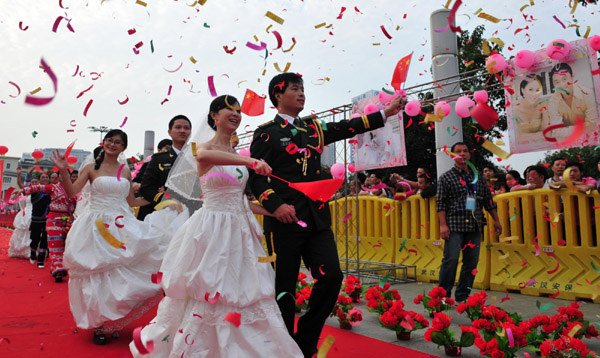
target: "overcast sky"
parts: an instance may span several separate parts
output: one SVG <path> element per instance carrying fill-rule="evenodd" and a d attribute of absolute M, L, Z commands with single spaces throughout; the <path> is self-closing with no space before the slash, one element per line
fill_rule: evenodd
<path fill-rule="evenodd" d="M 87 126 L 105 126 L 116 129 L 128 118 L 122 129 L 129 134 L 128 156 L 143 152 L 144 130 L 155 130 L 157 142 L 167 136 L 167 122 L 176 114 L 185 114 L 195 123 L 205 118 L 211 98 L 207 78 L 213 75 L 216 93 L 234 95 L 241 100 L 247 87 L 261 95 L 266 94 L 268 82 L 276 73 L 275 62 L 283 70 L 291 62 L 289 70 L 303 74 L 307 99 L 303 115 L 349 103 L 351 98 L 372 89 L 388 88 L 396 61 L 414 50 L 407 86 L 429 81 L 431 61 L 429 18 L 431 12 L 444 6 L 447 1 L 383 0 L 354 1 L 296 0 L 209 0 L 202 6 L 195 1 L 145 0 L 145 7 L 133 0 L 61 0 L 20 1 L 0 0 L 0 50 L 0 115 L 1 125 L 0 144 L 8 147 L 10 157 L 42 147 L 64 147 L 77 138 L 77 148 L 92 150 L 99 141 L 99 134 L 90 132 Z M 498 36 L 514 50 L 504 49 L 506 58 L 523 49 L 538 50 L 559 37 L 570 41 L 579 38 L 571 24 L 580 24 L 584 34 L 588 24 L 592 26 L 591 35 L 598 34 L 599 6 L 578 7 L 574 15 L 569 14 L 568 1 L 534 1 L 535 5 L 518 10 L 530 0 L 478 1 L 464 1 L 457 13 L 457 25 L 468 31 L 481 24 L 486 26 L 485 37 Z M 25 104 L 25 95 L 41 86 L 36 96 L 45 97 L 54 95 L 51 81 L 39 66 L 42 56 L 58 77 L 58 90 L 51 104 L 38 107 Z M 543 156 L 542 152 L 516 155 L 504 163 L 520 170 Z M 273 118 L 275 112 L 269 105 L 262 117 L 243 117 L 240 133 Z M 496 24 L 473 15 L 479 9 L 504 21 Z M 247 47 L 246 43 L 260 44 L 260 40 L 267 44 L 270 56 Z M 285 20 L 282 25 L 265 16 L 268 10 Z M 51 30 L 58 16 L 66 17 L 59 23 L 56 33 Z M 278 42 L 274 30 L 282 36 L 281 48 L 277 48 Z M 523 14 L 532 15 L 535 20 L 526 23 Z M 231 54 L 226 53 L 223 46 L 236 50 Z M 382 31 L 381 25 L 390 34 L 390 41 Z M 86 117 L 83 110 L 93 100 Z M 563 28 L 552 16 L 557 17 L 568 29 Z M 297 42 L 291 51 L 286 52 L 292 45 L 292 37 Z M 132 49 L 140 43 L 138 55 Z M 93 85 L 91 89 L 77 98 L 80 93 Z M 514 35 L 515 30 L 530 27 Z M 74 33 L 66 27 L 70 23 Z M 339 17 L 342 7 L 347 8 Z"/>

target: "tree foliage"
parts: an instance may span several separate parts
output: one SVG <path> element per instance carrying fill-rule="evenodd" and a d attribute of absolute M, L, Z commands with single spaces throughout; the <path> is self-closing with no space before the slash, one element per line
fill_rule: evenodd
<path fill-rule="evenodd" d="M 600 150 L 595 149 L 600 147 L 588 146 L 586 147 L 564 149 L 553 152 L 546 152 L 543 161 L 545 163 L 551 163 L 556 159 L 563 159 L 570 163 L 572 161 L 581 163 L 583 167 L 583 172 L 584 176 L 598 177 L 598 169 L 597 164 L 600 157 Z"/>

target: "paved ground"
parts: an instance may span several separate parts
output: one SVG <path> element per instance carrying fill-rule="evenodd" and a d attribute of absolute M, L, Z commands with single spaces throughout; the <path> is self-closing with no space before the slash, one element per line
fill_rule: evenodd
<path fill-rule="evenodd" d="M 354 305 L 363 311 L 363 320 L 360 325 L 351 329 L 355 333 L 360 334 L 391 343 L 407 347 L 441 357 L 445 357 L 443 348 L 437 349 L 436 345 L 423 339 L 425 329 L 413 332 L 410 341 L 398 341 L 393 331 L 380 327 L 376 314 L 368 311 L 365 303 Z M 488 299 L 487 304 L 500 305 L 506 310 L 520 313 L 524 319 L 529 319 L 538 314 L 545 314 L 550 316 L 556 313 L 556 308 L 569 305 L 571 301 L 515 294 L 509 294 L 510 300 L 500 303 L 500 299 L 506 296 L 505 292 L 488 292 Z M 429 319 L 428 315 L 423 306 L 414 304 L 413 300 L 419 294 L 429 292 L 434 286 L 433 284 L 418 282 L 414 283 L 394 284 L 392 287 L 398 290 L 405 304 L 405 309 L 414 311 L 422 314 Z M 581 310 L 590 322 L 600 322 L 600 304 L 581 302 Z M 452 318 L 453 331 L 460 332 L 459 325 L 470 325 L 470 319 L 465 315 L 461 315 L 452 310 L 449 314 Z M 600 352 L 600 339 L 583 339 L 589 349 L 595 352 Z M 463 350 L 462 357 L 480 357 L 478 347 L 473 346 Z M 551 302 L 553 307 L 541 313 L 535 303 L 539 300 L 542 305 Z M 330 317 L 327 321 L 328 325 L 337 327 L 338 323 L 336 317 Z M 525 357 L 524 352 L 530 353 L 532 357 L 536 356 L 530 352 L 524 349 L 518 352 L 518 357 Z M 493 301 L 493 296 L 497 297 L 497 301 Z"/>

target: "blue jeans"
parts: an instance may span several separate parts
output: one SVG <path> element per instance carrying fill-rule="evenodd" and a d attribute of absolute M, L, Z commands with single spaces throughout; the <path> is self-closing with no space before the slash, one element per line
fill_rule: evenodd
<path fill-rule="evenodd" d="M 445 241 L 444 250 L 444 255 L 440 269 L 439 282 L 439 286 L 446 290 L 447 297 L 451 297 L 451 292 L 455 282 L 457 269 L 461 251 L 463 252 L 463 256 L 462 267 L 455 293 L 455 297 L 456 301 L 463 301 L 469 296 L 475 277 L 473 270 L 477 267 L 479 258 L 481 236 L 481 232 L 451 232 L 449 240 Z M 466 246 L 470 243 L 475 245 L 474 247 Z"/>

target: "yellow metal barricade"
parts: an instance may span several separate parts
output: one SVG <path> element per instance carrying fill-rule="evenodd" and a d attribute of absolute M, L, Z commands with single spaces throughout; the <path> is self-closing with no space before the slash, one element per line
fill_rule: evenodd
<path fill-rule="evenodd" d="M 495 197 L 504 231 L 503 235 L 499 238 L 492 234 L 490 251 L 491 261 L 491 289 L 497 291 L 518 291 L 524 294 L 549 296 L 572 300 L 585 299 L 600 303 L 600 274 L 594 270 L 592 265 L 600 265 L 600 250 L 598 246 L 598 230 L 600 219 L 594 208 L 600 206 L 600 195 L 596 192 L 590 195 L 565 189 L 557 191 L 549 189 L 539 189 L 531 191 L 522 191 L 504 194 Z"/>

